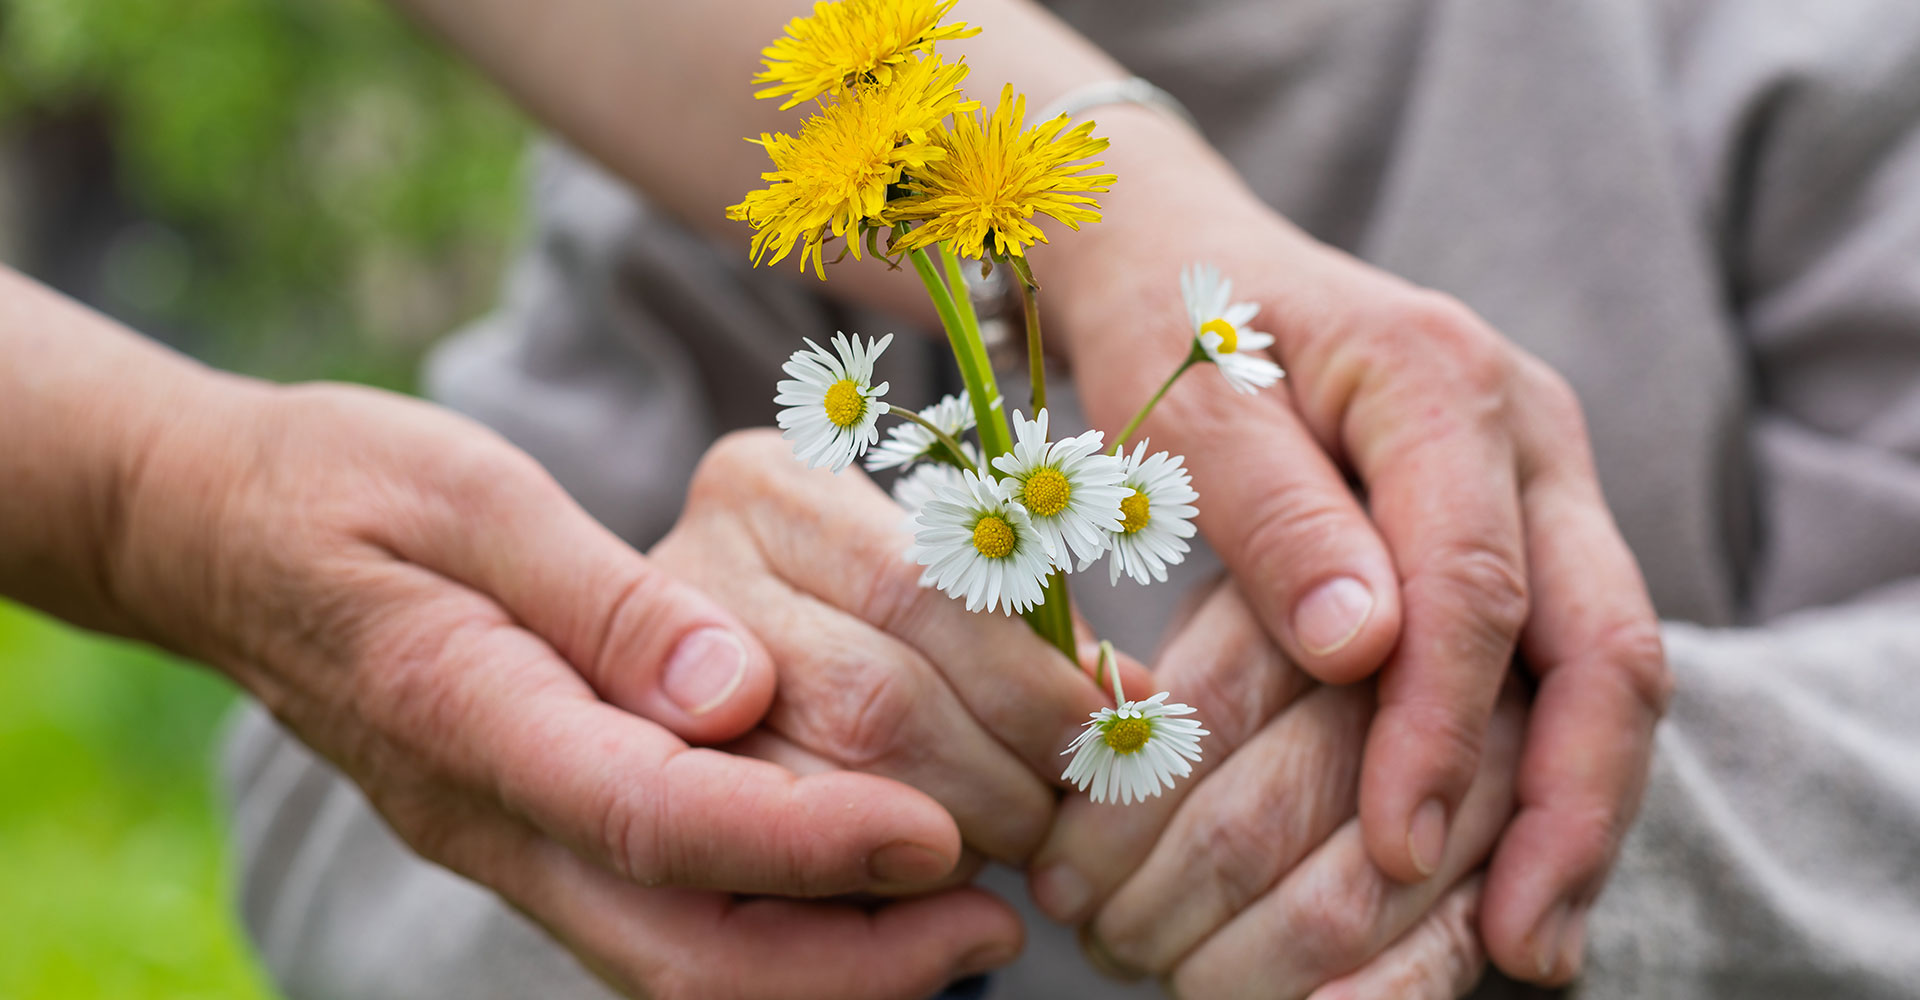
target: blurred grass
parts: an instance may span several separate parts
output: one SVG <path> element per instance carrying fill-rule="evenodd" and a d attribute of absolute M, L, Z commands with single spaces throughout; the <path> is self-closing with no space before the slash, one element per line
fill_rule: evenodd
<path fill-rule="evenodd" d="M 375 0 L 0 0 L 0 252 L 10 263 L 215 364 L 272 378 L 348 378 L 405 390 L 429 341 L 485 308 L 520 217 L 519 165 L 528 130 L 491 90 Z M 88 637 L 0 601 L 0 1000 L 271 997 L 233 913 L 212 771 L 218 724 L 234 695 L 218 677 L 154 652 Z"/>
<path fill-rule="evenodd" d="M 198 668 L 132 645 L 90 637 L 0 601 L 0 925 L 0 996 L 12 1000 L 79 1000 L 83 998 L 253 998 L 270 996 L 235 925 L 222 855 L 222 835 L 210 777 L 219 720 L 233 698 L 225 682 Z"/>

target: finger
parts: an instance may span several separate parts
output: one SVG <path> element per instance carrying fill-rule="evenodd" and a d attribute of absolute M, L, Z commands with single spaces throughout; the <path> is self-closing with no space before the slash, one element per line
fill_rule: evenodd
<path fill-rule="evenodd" d="M 1198 371 L 1177 381 L 1142 427 L 1155 449 L 1184 455 L 1200 499 L 1198 526 L 1241 584 L 1267 629 L 1293 660 L 1319 679 L 1342 684 L 1370 674 L 1384 660 L 1399 634 L 1401 609 L 1397 577 L 1388 550 L 1328 454 L 1299 421 L 1284 385 L 1252 397 L 1221 391 Z M 1100 388 L 1086 394 L 1091 415 L 1104 426 L 1116 427 L 1128 418 L 1122 408 L 1148 398 L 1188 345 L 1182 339 L 1179 352 L 1118 349 L 1082 352 L 1075 358 L 1081 384 Z M 1164 358 L 1165 364 L 1143 363 L 1142 354 Z"/>
<path fill-rule="evenodd" d="M 959 835 L 941 806 L 919 792 L 880 777 L 841 773 L 798 777 L 774 765 L 691 748 L 666 730 L 599 700 L 550 647 L 477 595 L 460 591 L 416 567 L 400 565 L 375 585 L 392 588 L 383 606 L 414 609 L 370 626 L 354 661 L 366 664 L 355 708 L 392 744 L 351 772 L 424 762 L 488 796 L 548 835 L 633 881 L 791 895 L 831 894 L 900 883 L 931 882 L 951 869 L 959 853 Z M 458 623 L 423 631 L 421 620 Z"/>
<path fill-rule="evenodd" d="M 1270 888 L 1353 814 L 1360 753 L 1372 707 L 1371 693 L 1356 687 L 1321 688 L 1309 693 L 1251 739 L 1192 790 L 1147 858 L 1101 910 L 1089 929 L 1102 954 L 1122 968 L 1150 974 L 1166 973 L 1193 947 Z"/>
<path fill-rule="evenodd" d="M 375 528 L 378 539 L 402 557 L 487 595 L 561 654 L 607 701 L 658 722 L 685 738 L 702 743 L 719 742 L 742 733 L 761 718 L 773 696 L 773 666 L 760 642 L 720 605 L 664 573 L 589 516 L 529 457 L 477 434 L 477 443 L 448 449 L 426 476 L 443 487 L 440 494 L 414 499 L 431 505 L 422 516 Z"/>
<path fill-rule="evenodd" d="M 1006 964 L 1019 953 L 1023 932 L 1016 915 L 1001 901 L 979 890 L 959 889 L 877 907 L 767 899 L 741 900 L 722 894 L 680 889 L 645 889 L 621 881 L 550 841 L 478 825 L 468 839 L 480 842 L 459 851 L 481 870 L 473 872 L 542 924 L 609 984 L 625 994 L 672 1000 L 722 1000 L 835 998 L 887 1000 L 931 995 L 947 983 Z"/>
<path fill-rule="evenodd" d="M 1283 878 L 1278 885 L 1184 957 L 1172 975 L 1176 991 L 1183 996 L 1234 997 L 1251 995 L 1248 984 L 1259 984 L 1257 996 L 1299 998 L 1321 984 L 1359 968 L 1421 919 L 1455 882 L 1478 866 L 1511 814 L 1513 770 L 1519 751 L 1523 721 L 1517 690 L 1510 688 L 1505 705 L 1490 732 L 1480 769 L 1460 809 L 1455 831 L 1432 879 L 1401 884 L 1380 871 L 1369 858 L 1358 821 L 1350 821 Z"/>
<path fill-rule="evenodd" d="M 1153 681 L 1196 709 L 1211 733 L 1203 743 L 1203 755 L 1192 776 L 1155 798 L 1125 806 L 1097 804 L 1076 795 L 1063 802 L 1046 840 L 1034 858 L 1029 886 L 1037 905 L 1054 921 L 1082 924 L 1144 860 L 1185 798 L 1310 684 L 1310 679 L 1286 659 L 1267 637 L 1234 584 L 1217 585 L 1195 611 L 1189 623 L 1168 639 Z"/>
<path fill-rule="evenodd" d="M 1366 752 L 1359 807 L 1370 853 L 1385 872 L 1401 880 L 1421 879 L 1436 871 L 1460 798 L 1472 780 L 1489 718 L 1528 613 L 1527 556 L 1520 510 L 1515 448 L 1506 430 L 1510 348 L 1463 309 L 1455 307 L 1416 316 L 1389 361 L 1374 360 L 1376 380 L 1357 392 L 1345 424 L 1345 438 L 1369 490 L 1373 515 L 1399 563 L 1405 608 L 1401 642 L 1380 675 L 1380 706 Z"/>
<path fill-rule="evenodd" d="M 1486 961 L 1477 930 L 1482 880 L 1474 876 L 1452 890 L 1416 927 L 1357 971 L 1329 982 L 1309 995 L 1309 1000 L 1456 1000 L 1472 991 L 1483 975 Z"/>
<path fill-rule="evenodd" d="M 1654 611 L 1637 568 L 1604 505 L 1577 423 L 1540 443 L 1545 467 L 1525 492 L 1535 610 L 1523 638 L 1525 661 L 1541 678 L 1519 777 L 1519 813 L 1500 843 L 1490 870 L 1482 923 L 1488 950 L 1504 971 L 1523 980 L 1558 984 L 1575 976 L 1580 964 L 1586 910 L 1597 896 L 1638 807 L 1650 763 L 1653 729 L 1672 691 Z"/>
<path fill-rule="evenodd" d="M 1063 770 L 1059 756 L 1092 712 L 1110 703 L 1107 692 L 1016 617 L 972 613 L 939 591 L 919 585 L 920 569 L 905 558 L 910 539 L 898 530 L 898 506 L 864 476 L 805 469 L 790 460 L 789 447 L 774 433 L 734 434 L 711 452 L 690 494 L 690 503 L 735 511 L 772 572 L 791 586 L 910 647 L 934 667 L 973 718 L 1036 772 L 1053 781 Z"/>
<path fill-rule="evenodd" d="M 798 775 L 820 774 L 843 770 L 839 765 L 802 747 L 771 729 L 758 728 L 718 749 L 731 754 L 752 757 L 776 764 Z M 900 885 L 896 893 L 894 887 L 879 887 L 865 897 L 854 896 L 847 899 L 872 898 L 909 893 L 918 895 L 971 883 L 989 861 L 985 856 L 971 849 L 965 849 L 960 860 L 945 877 L 935 882 Z"/>
<path fill-rule="evenodd" d="M 750 627 L 763 636 L 780 667 L 780 687 L 767 725 L 800 746 L 847 768 L 892 778 L 924 791 L 951 813 L 965 841 L 997 859 L 1021 861 L 1036 847 L 1052 816 L 1056 797 L 1047 782 L 981 726 L 930 662 L 906 644 L 791 588 L 766 571 L 732 571 L 707 584 L 742 613 Z"/>
<path fill-rule="evenodd" d="M 592 955 L 613 955 L 643 949 L 647 954 L 598 964 L 597 971 L 630 995 L 705 1000 L 785 1000 L 867 998 L 878 1000 L 931 996 L 948 983 L 1010 963 L 1019 953 L 1024 932 L 1007 904 L 979 889 L 957 889 L 873 908 L 766 898 L 742 901 L 684 890 L 645 890 L 620 884 L 576 865 L 562 852 L 553 866 L 574 872 L 573 878 L 556 878 L 548 920 L 569 929 Z"/>

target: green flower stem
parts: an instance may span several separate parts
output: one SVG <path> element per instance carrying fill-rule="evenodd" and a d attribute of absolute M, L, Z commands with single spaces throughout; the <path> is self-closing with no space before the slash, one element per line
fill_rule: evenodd
<path fill-rule="evenodd" d="M 981 472 L 968 458 L 955 439 L 928 420 L 913 411 L 898 407 L 889 408 L 889 415 L 896 416 L 918 425 L 931 433 L 937 442 L 951 452 L 960 467 L 979 476 Z"/>
<path fill-rule="evenodd" d="M 1002 258 L 1015 271 L 1023 306 L 1027 337 L 1032 402 L 1031 408 L 1035 417 L 1046 405 L 1046 379 L 1041 325 L 1037 301 L 1038 285 L 1024 257 Z"/>
<path fill-rule="evenodd" d="M 927 290 L 942 321 L 975 412 L 977 430 L 989 470 L 993 458 L 1011 451 L 1011 434 L 1005 418 L 996 380 L 969 300 L 964 313 L 923 248 L 907 253 Z M 1024 616 L 1031 627 L 1074 663 L 1078 662 L 1072 627 L 1072 613 L 1063 572 L 1055 571 L 1048 579 L 1046 600 Z M 966 286 L 956 258 L 942 250 L 950 279 L 964 294 Z"/>
<path fill-rule="evenodd" d="M 1064 571 L 1056 569 L 1047 578 L 1045 600 L 1025 614 L 1026 619 L 1034 630 L 1065 655 L 1070 663 L 1078 664 L 1077 646 L 1074 635 L 1070 595 Z"/>
<path fill-rule="evenodd" d="M 1046 407 L 1046 374 L 1041 327 L 1037 301 L 1038 285 L 1024 257 L 1004 257 L 1000 260 L 1014 271 L 1022 300 L 1027 338 L 1031 396 L 1031 415 L 1037 419 L 1039 412 Z M 1042 636 L 1048 638 L 1070 661 L 1077 662 L 1077 653 L 1073 629 L 1073 618 L 1070 592 L 1063 571 L 1056 570 L 1048 577 L 1046 601 L 1035 612 L 1045 620 L 1035 626 Z"/>
<path fill-rule="evenodd" d="M 999 402 L 1000 398 L 992 368 L 979 334 L 977 320 L 970 325 L 965 322 L 946 283 L 942 280 L 924 249 L 913 249 L 908 255 L 927 290 L 945 329 L 976 417 L 977 431 L 989 467 L 992 459 L 1011 450 L 1011 435 Z M 970 302 L 965 316 L 972 318 Z"/>
<path fill-rule="evenodd" d="M 1177 380 L 1188 370 L 1196 364 L 1206 360 L 1206 355 L 1196 340 L 1193 348 L 1182 362 L 1162 384 L 1154 394 L 1132 418 L 1116 438 L 1115 445 L 1115 454 L 1123 454 L 1127 442 Z"/>

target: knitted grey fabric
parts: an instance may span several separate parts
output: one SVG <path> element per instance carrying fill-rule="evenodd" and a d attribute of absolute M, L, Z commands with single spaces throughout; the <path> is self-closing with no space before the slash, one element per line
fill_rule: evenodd
<path fill-rule="evenodd" d="M 1665 618 L 1678 699 L 1662 732 L 1643 817 L 1594 916 L 1583 998 L 1920 996 L 1920 369 L 1920 5 L 1908 0 L 1186 0 L 1059 0 L 1053 9 L 1138 72 L 1180 96 L 1262 196 L 1316 235 L 1413 280 L 1455 294 L 1571 380 L 1586 406 L 1604 488 Z M 771 421 L 768 386 L 798 331 L 831 329 L 839 318 L 788 272 L 745 269 L 739 246 L 709 246 L 561 150 L 546 151 L 536 181 L 541 227 L 499 312 L 439 350 L 428 372 L 433 395 L 494 425 L 546 463 L 598 517 L 643 545 L 670 525 L 693 461 L 718 431 Z M 256 718 L 243 723 L 231 756 L 249 921 L 273 970 L 294 998 L 602 996 L 551 944 L 485 893 L 404 853 L 346 784 Z M 1089 977 L 1066 934 L 1036 922 L 1029 954 L 994 986 L 998 998 L 1134 995 Z M 1087 614 L 1129 648 L 1149 650 L 1170 599 L 1087 589 Z M 894 349 L 890 377 L 909 399 L 934 382 L 933 352 Z"/>

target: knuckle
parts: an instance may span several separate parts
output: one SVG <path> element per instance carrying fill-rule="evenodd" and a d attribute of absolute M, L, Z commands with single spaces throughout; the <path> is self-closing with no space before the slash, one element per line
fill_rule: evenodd
<path fill-rule="evenodd" d="M 869 550 L 865 543 L 854 546 L 852 565 L 843 567 L 843 572 L 855 568 L 864 575 L 864 586 L 857 592 L 860 596 L 855 606 L 857 615 L 883 632 L 902 636 L 917 635 L 929 617 L 944 613 L 951 614 L 959 605 L 941 598 L 937 591 L 919 585 L 920 567 L 912 563 L 902 554 L 907 547 L 903 544 L 895 545 L 893 535 L 887 535 L 887 548 Z"/>
<path fill-rule="evenodd" d="M 1403 365 L 1418 364 L 1430 372 L 1437 363 L 1448 384 L 1449 397 L 1504 401 L 1515 378 L 1513 347 L 1467 306 L 1445 293 L 1423 290 L 1402 306 L 1395 329 L 1395 343 L 1389 345 Z"/>
<path fill-rule="evenodd" d="M 1481 891 L 1476 888 L 1456 893 L 1439 916 L 1435 932 L 1438 939 L 1435 961 L 1438 967 L 1432 981 L 1451 985 L 1448 997 L 1463 994 L 1477 982 L 1484 968 L 1485 952 L 1478 931 Z"/>
<path fill-rule="evenodd" d="M 1384 886 L 1377 875 L 1343 872 L 1341 878 L 1315 878 L 1304 887 L 1295 909 L 1301 918 L 1291 922 L 1298 946 L 1327 976 L 1349 971 L 1375 952 L 1380 939 L 1386 902 Z"/>
<path fill-rule="evenodd" d="M 1348 535 L 1355 525 L 1349 511 L 1337 494 L 1295 481 L 1267 493 L 1247 520 L 1242 550 L 1256 561 L 1257 571 L 1266 589 L 1278 589 L 1283 596 L 1293 588 L 1281 585 L 1290 577 L 1299 576 L 1302 580 L 1316 568 L 1299 560 L 1303 545 L 1327 546 Z"/>
<path fill-rule="evenodd" d="M 764 476 L 769 468 L 784 468 L 787 463 L 769 461 L 770 451 L 780 446 L 779 433 L 764 428 L 733 431 L 721 437 L 712 444 L 696 466 L 690 483 L 689 497 L 723 498 L 739 487 L 743 481 L 751 481 Z"/>
<path fill-rule="evenodd" d="M 1199 821 L 1196 842 L 1207 861 L 1206 873 L 1231 912 L 1237 912 L 1266 888 L 1272 877 L 1277 851 L 1275 825 L 1262 821 L 1262 816 L 1237 810 L 1219 810 Z"/>
<path fill-rule="evenodd" d="M 434 477 L 446 494 L 470 510 L 482 513 L 502 511 L 531 487 L 559 492 L 559 488 L 532 457 L 490 434 L 456 435 L 441 444 L 434 457 Z"/>
<path fill-rule="evenodd" d="M 1428 759 L 1449 772 L 1456 772 L 1463 783 L 1474 776 L 1482 747 L 1486 741 L 1486 720 L 1471 719 L 1456 706 L 1434 702 L 1414 702 L 1396 706 L 1396 724 L 1421 739 L 1430 752 Z"/>
<path fill-rule="evenodd" d="M 1571 878 L 1571 884 L 1584 885 L 1599 877 L 1609 868 L 1631 820 L 1629 811 L 1621 808 L 1619 802 L 1591 802 L 1579 809 L 1569 809 L 1557 833 L 1560 862 L 1564 875 Z"/>
<path fill-rule="evenodd" d="M 1604 633 L 1600 645 L 1607 659 L 1622 676 L 1631 693 L 1657 718 L 1665 715 L 1673 697 L 1676 682 L 1668 663 L 1659 626 L 1651 617 L 1637 617 L 1613 626 Z"/>
<path fill-rule="evenodd" d="M 1569 381 L 1557 370 L 1532 355 L 1520 354 L 1517 362 L 1521 385 L 1525 386 L 1535 415 L 1555 421 L 1571 421 L 1584 437 L 1583 410 L 1579 397 Z"/>
<path fill-rule="evenodd" d="M 643 822 L 644 813 L 622 787 L 615 783 L 602 783 L 596 792 L 600 855 L 613 867 L 617 875 L 644 885 L 658 884 L 659 880 L 655 867 L 658 862 L 654 824 Z"/>
<path fill-rule="evenodd" d="M 1428 701 L 1398 704 L 1391 708 L 1390 724 L 1407 738 L 1404 748 L 1419 759 L 1407 761 L 1438 777 L 1447 786 L 1464 790 L 1476 774 L 1485 739 L 1486 719 L 1477 719 L 1461 711 L 1459 706 Z"/>
<path fill-rule="evenodd" d="M 857 769 L 873 770 L 897 759 L 911 747 L 910 732 L 915 706 L 921 700 L 911 673 L 884 665 L 870 665 L 852 672 L 840 686 L 839 719 L 828 720 L 825 729 L 828 742 L 841 763 Z"/>
<path fill-rule="evenodd" d="M 1428 572 L 1415 575 L 1427 577 L 1430 584 L 1448 591 L 1447 606 L 1462 606 L 1466 620 L 1476 623 L 1495 639 L 1510 645 L 1526 623 L 1531 610 L 1531 592 L 1522 561 L 1515 553 L 1482 539 L 1459 539 L 1443 546 L 1424 562 Z"/>
<path fill-rule="evenodd" d="M 579 651 L 573 665 L 604 696 L 620 664 L 635 664 L 650 638 L 663 628 L 670 627 L 686 603 L 679 599 L 680 583 L 667 574 L 635 564 L 624 580 L 615 579 L 607 583 L 614 597 L 598 607 L 579 607 L 583 619 L 560 636 L 565 651 Z"/>

